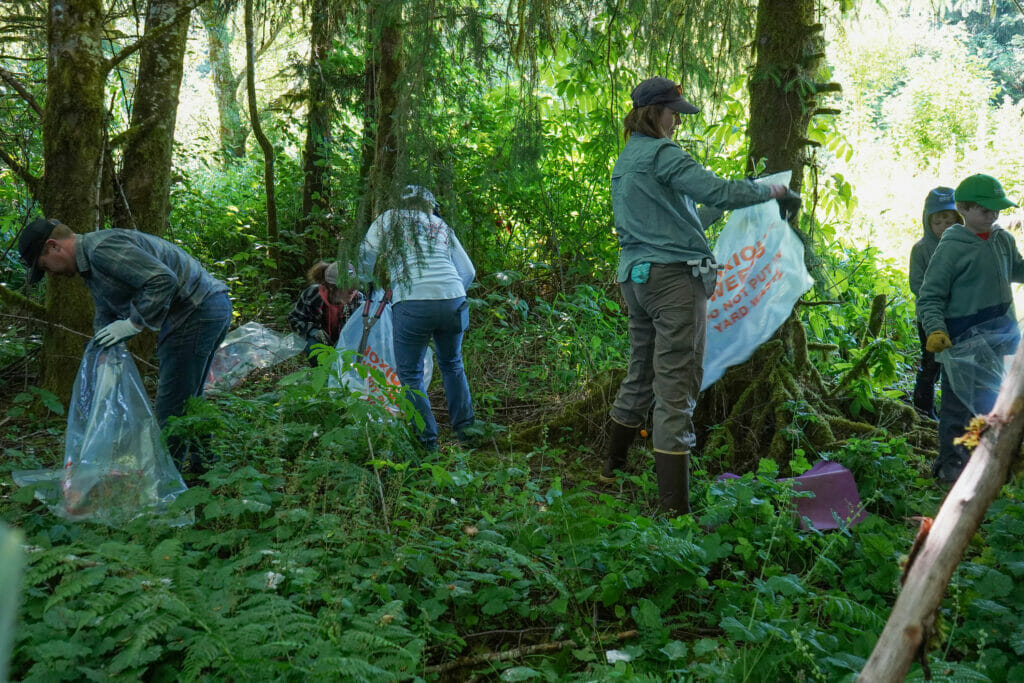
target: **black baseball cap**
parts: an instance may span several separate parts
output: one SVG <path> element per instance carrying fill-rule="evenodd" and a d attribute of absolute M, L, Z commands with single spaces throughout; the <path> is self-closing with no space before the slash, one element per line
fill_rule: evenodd
<path fill-rule="evenodd" d="M 681 86 L 666 78 L 660 77 L 653 77 L 645 80 L 635 87 L 631 93 L 632 101 L 634 108 L 639 108 L 655 104 L 661 104 L 681 114 L 696 114 L 700 110 L 681 96 Z"/>
<path fill-rule="evenodd" d="M 43 250 L 44 245 L 55 227 L 61 223 L 55 219 L 39 218 L 28 224 L 19 235 L 19 250 L 22 261 L 28 271 L 27 278 L 29 284 L 34 284 L 44 277 L 44 272 L 38 265 L 37 261 Z"/>

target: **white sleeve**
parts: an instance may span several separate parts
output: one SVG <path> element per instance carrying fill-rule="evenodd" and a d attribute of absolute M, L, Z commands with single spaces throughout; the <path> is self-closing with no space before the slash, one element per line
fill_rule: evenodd
<path fill-rule="evenodd" d="M 468 289 L 475 277 L 475 268 L 460 242 L 454 232 L 449 226 L 451 242 L 451 254 L 453 263 L 465 288 Z"/>

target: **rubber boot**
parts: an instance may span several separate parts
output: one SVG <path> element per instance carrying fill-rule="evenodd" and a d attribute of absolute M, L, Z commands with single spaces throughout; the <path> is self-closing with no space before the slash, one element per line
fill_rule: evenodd
<path fill-rule="evenodd" d="M 622 470 L 626 466 L 628 450 L 634 439 L 638 428 L 624 425 L 614 420 L 609 420 L 606 437 L 607 442 L 603 467 L 599 478 L 602 483 L 616 483 L 615 470 Z"/>
<path fill-rule="evenodd" d="M 659 494 L 659 508 L 663 511 L 676 515 L 690 514 L 689 493 L 689 453 L 674 454 L 655 452 L 655 469 L 657 477 Z"/>

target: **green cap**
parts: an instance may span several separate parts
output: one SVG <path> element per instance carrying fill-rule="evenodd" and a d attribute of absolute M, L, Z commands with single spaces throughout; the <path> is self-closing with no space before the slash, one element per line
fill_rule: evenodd
<path fill-rule="evenodd" d="M 970 176 L 960 183 L 955 190 L 954 199 L 958 202 L 974 202 L 987 209 L 997 211 L 1018 206 L 1008 199 L 1001 185 L 997 179 L 988 175 L 979 173 Z"/>

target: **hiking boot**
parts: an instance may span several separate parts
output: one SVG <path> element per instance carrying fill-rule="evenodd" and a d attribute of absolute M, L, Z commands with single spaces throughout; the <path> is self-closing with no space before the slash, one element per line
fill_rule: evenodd
<path fill-rule="evenodd" d="M 668 513 L 678 515 L 690 513 L 689 494 L 689 453 L 676 454 L 655 452 L 655 469 L 657 477 L 659 496 L 659 508 Z"/>
<path fill-rule="evenodd" d="M 626 426 L 613 419 L 609 421 L 606 436 L 607 440 L 603 465 L 599 478 L 602 483 L 611 484 L 616 482 L 615 470 L 622 470 L 626 466 L 629 447 L 632 443 L 638 428 Z"/>

